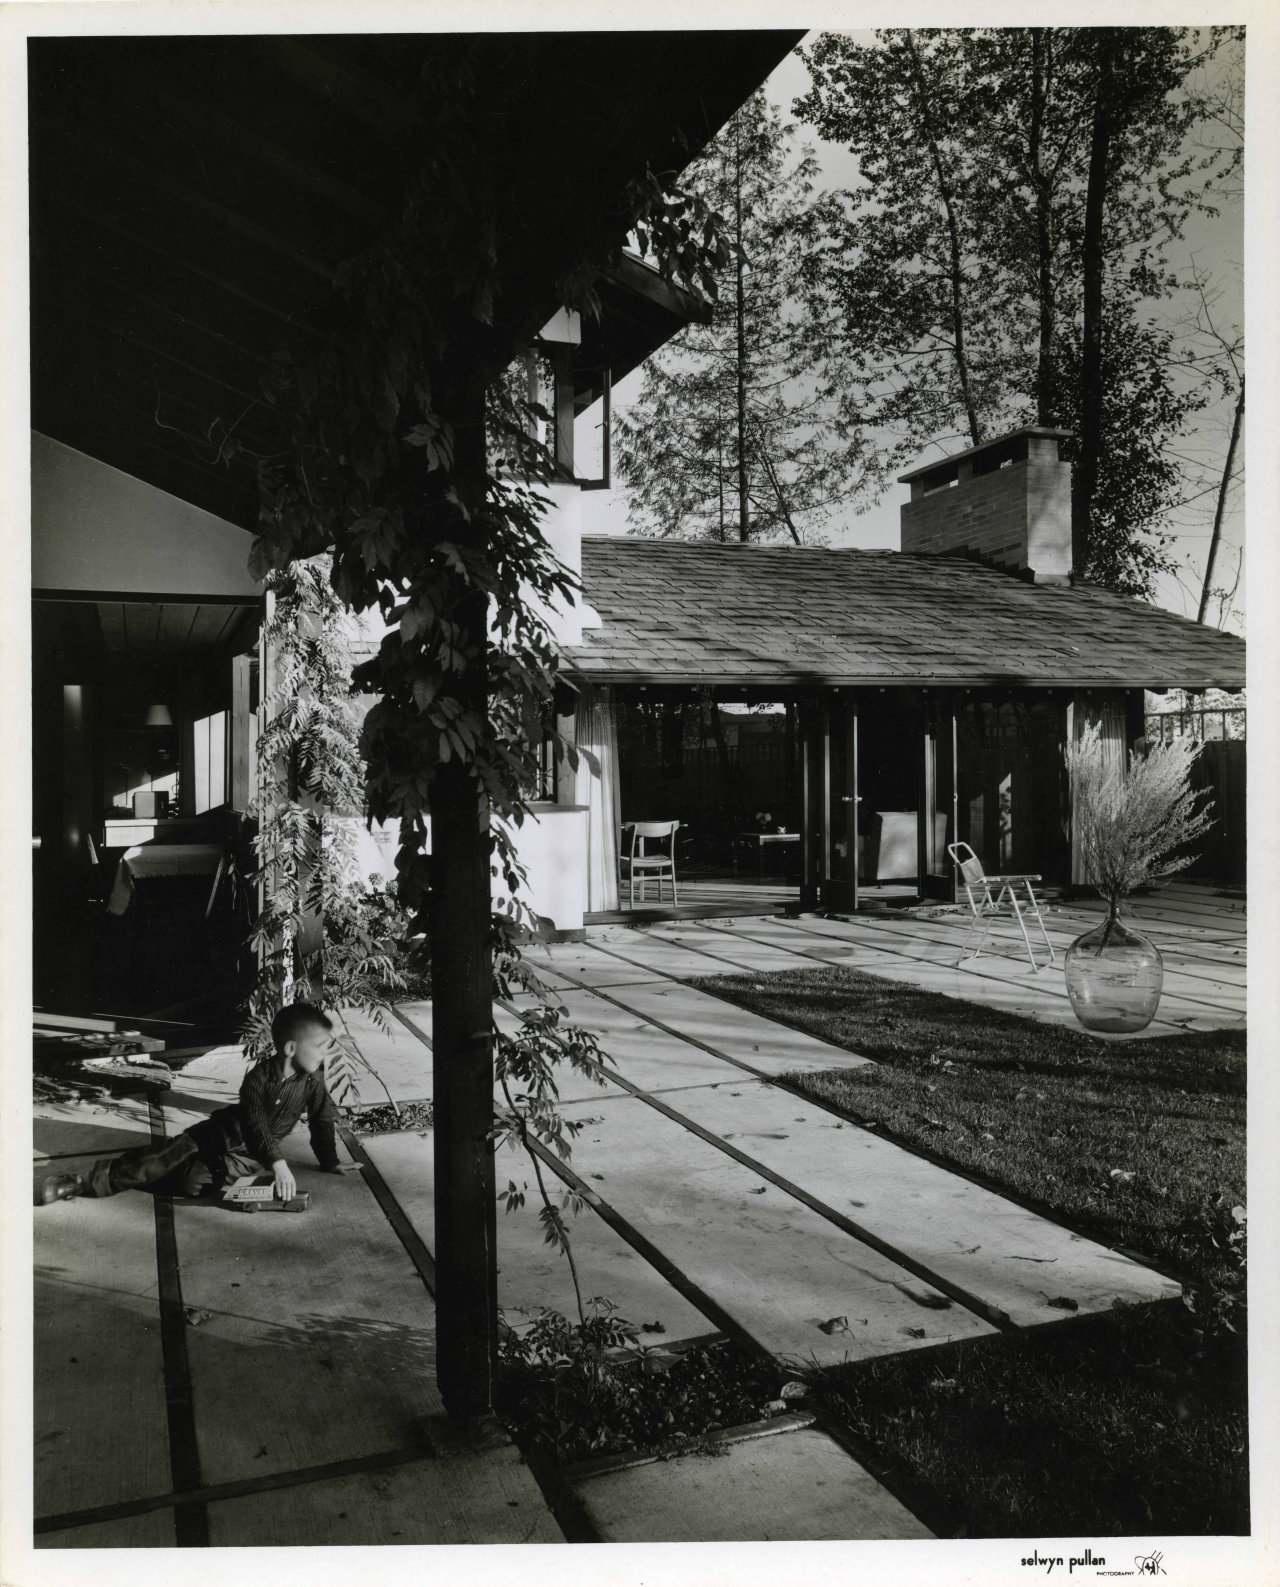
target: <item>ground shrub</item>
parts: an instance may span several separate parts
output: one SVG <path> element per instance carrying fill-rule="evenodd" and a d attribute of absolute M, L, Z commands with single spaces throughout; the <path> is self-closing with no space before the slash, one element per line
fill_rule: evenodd
<path fill-rule="evenodd" d="M 552 1311 L 543 1311 L 525 1333 L 504 1332 L 498 1410 L 522 1446 L 565 1464 L 593 1457 L 635 1451 L 679 1452 L 697 1446 L 711 1430 L 760 1420 L 776 1412 L 784 1379 L 777 1367 L 752 1355 L 730 1341 L 718 1341 L 676 1352 L 662 1348 L 660 1323 L 637 1329 L 620 1319 L 611 1303 L 597 1298 L 588 1305 L 585 1321 L 576 1323 Z"/>

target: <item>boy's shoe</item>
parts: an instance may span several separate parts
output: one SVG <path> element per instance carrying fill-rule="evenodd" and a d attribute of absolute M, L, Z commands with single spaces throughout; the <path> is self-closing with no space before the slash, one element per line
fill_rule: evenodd
<path fill-rule="evenodd" d="M 66 1174 L 47 1177 L 43 1182 L 42 1193 L 42 1201 L 46 1206 L 62 1200 L 76 1198 L 83 1194 L 85 1187 L 82 1177 L 77 1174 Z"/>

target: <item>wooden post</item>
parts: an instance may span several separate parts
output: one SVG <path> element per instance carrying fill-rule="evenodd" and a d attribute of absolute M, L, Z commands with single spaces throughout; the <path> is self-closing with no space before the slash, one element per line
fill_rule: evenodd
<path fill-rule="evenodd" d="M 250 795 L 250 756 L 251 750 L 250 719 L 252 658 L 248 654 L 231 657 L 230 768 L 230 808 L 241 815 L 247 811 Z"/>
<path fill-rule="evenodd" d="M 432 865 L 428 920 L 433 984 L 434 1172 L 437 1290 L 437 1380 L 447 1411 L 458 1420 L 492 1413 L 497 1374 L 496 1195 L 491 1130 L 493 1122 L 492 987 L 489 813 L 477 782 L 468 767 L 453 759 L 436 769 L 431 791 Z M 454 477 L 463 500 L 482 499 L 486 469 L 483 384 L 476 377 L 457 423 Z M 487 601 L 483 594 L 458 586 L 454 617 L 462 631 L 460 642 L 476 656 L 459 690 L 463 706 L 487 710 Z"/>
<path fill-rule="evenodd" d="M 802 763 L 802 871 L 800 893 L 800 907 L 805 910 L 816 909 L 819 901 L 822 763 L 818 709 L 816 702 L 810 698 L 801 698 L 797 705 L 800 723 Z"/>

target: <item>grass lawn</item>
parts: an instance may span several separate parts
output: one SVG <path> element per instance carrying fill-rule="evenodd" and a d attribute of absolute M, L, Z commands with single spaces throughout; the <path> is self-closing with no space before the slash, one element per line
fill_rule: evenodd
<path fill-rule="evenodd" d="M 1140 1253 L 1187 1279 L 1195 1306 L 1133 1309 L 1031 1335 L 971 1345 L 947 1354 L 852 1367 L 821 1375 L 819 1392 L 846 1424 L 928 1486 L 969 1536 L 1235 1532 L 1248 1529 L 1245 1380 L 1243 1342 L 1222 1323 L 1240 1320 L 1243 1245 L 1231 1209 L 1245 1200 L 1245 1034 L 1237 1030 L 1110 1042 L 835 966 L 782 974 L 699 978 L 701 988 L 876 1060 L 878 1066 L 787 1077 L 798 1089 L 1099 1239 Z"/>

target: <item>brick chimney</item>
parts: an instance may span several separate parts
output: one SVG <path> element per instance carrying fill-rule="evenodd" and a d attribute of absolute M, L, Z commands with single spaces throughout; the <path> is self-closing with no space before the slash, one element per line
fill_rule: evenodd
<path fill-rule="evenodd" d="M 1069 431 L 1028 426 L 937 462 L 921 465 L 898 478 L 911 486 L 910 500 L 901 507 L 901 551 L 919 553 L 969 553 L 1039 584 L 1067 583 L 1072 569 L 1071 500 L 1071 466 L 1059 459 L 1059 443 L 1069 437 Z"/>

